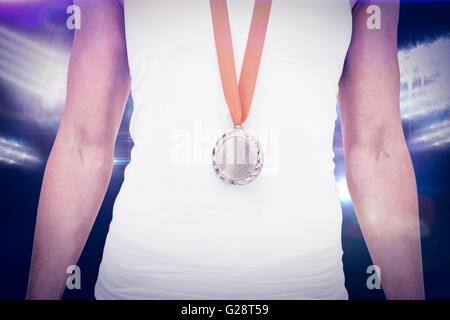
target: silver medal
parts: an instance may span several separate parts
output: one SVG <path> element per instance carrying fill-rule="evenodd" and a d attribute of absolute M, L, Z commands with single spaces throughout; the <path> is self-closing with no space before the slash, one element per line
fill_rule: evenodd
<path fill-rule="evenodd" d="M 235 185 L 244 185 L 249 183 L 255 179 L 260 173 L 263 165 L 263 152 L 260 144 L 256 138 L 251 135 L 240 126 L 235 126 L 233 130 L 222 135 L 218 140 L 213 150 L 212 155 L 213 168 L 216 173 L 221 179 L 227 183 Z"/>

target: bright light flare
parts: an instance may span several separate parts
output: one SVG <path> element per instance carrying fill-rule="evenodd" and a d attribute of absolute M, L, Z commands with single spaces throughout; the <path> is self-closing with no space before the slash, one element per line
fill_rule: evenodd
<path fill-rule="evenodd" d="M 439 123 L 430 125 L 429 127 L 426 127 L 418 132 L 414 137 L 410 138 L 408 142 L 413 145 L 415 149 L 428 149 L 431 147 L 441 147 L 449 144 L 450 140 L 450 121 L 449 120 Z"/>
<path fill-rule="evenodd" d="M 16 165 L 28 167 L 29 166 L 34 166 L 40 163 L 41 160 L 33 149 L 17 142 L 0 137 L 0 162 L 9 165 Z"/>
<path fill-rule="evenodd" d="M 22 103 L 22 112 L 42 124 L 53 125 L 57 124 L 60 118 L 62 111 L 66 94 L 66 84 L 69 56 L 69 52 L 64 52 L 57 48 L 30 38 L 17 32 L 8 29 L 0 25 L 0 78 L 8 82 L 14 86 L 16 92 L 13 94 L 29 101 L 35 101 L 32 104 Z"/>
<path fill-rule="evenodd" d="M 450 52 L 450 37 L 445 37 L 437 40 L 431 43 L 421 44 L 414 48 L 400 51 L 399 54 L 399 59 L 401 79 L 401 89 L 400 98 L 402 119 L 407 123 L 413 124 L 414 130 L 408 137 L 408 144 L 411 150 L 426 150 L 438 148 L 448 148 L 450 145 L 449 141 L 450 133 L 450 92 L 449 88 L 450 78 L 450 59 L 448 59 Z"/>
<path fill-rule="evenodd" d="M 338 188 L 340 201 L 344 203 L 351 203 L 352 199 L 348 188 L 347 183 L 345 178 L 339 178 L 336 183 Z"/>

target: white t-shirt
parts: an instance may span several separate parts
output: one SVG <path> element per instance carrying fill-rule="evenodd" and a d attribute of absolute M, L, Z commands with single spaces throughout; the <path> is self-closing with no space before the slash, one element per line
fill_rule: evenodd
<path fill-rule="evenodd" d="M 244 186 L 227 185 L 216 176 L 211 166 L 211 152 L 216 141 L 232 124 L 222 89 L 216 53 L 209 1 L 205 0 L 124 0 L 126 36 L 134 105 L 130 128 L 134 144 L 122 187 L 116 200 L 95 292 L 97 299 L 117 298 L 146 299 L 254 299 L 346 298 L 342 265 L 341 232 L 342 214 L 335 180 L 332 145 L 336 116 L 336 99 L 338 84 L 351 35 L 351 8 L 348 0 L 273 0 L 264 49 L 251 110 L 244 127 L 258 137 L 264 151 L 265 159 L 261 175 L 253 182 Z M 244 53 L 254 4 L 254 0 L 227 0 L 238 76 Z"/>

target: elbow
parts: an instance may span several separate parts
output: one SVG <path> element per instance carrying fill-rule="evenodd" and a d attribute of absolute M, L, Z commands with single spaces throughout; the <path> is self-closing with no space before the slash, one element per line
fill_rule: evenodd
<path fill-rule="evenodd" d="M 345 157 L 346 179 L 349 191 L 353 200 L 356 201 L 370 197 L 376 198 L 384 192 L 394 193 L 396 194 L 402 189 L 415 185 L 413 182 L 414 171 L 409 153 L 405 142 L 404 146 L 382 146 L 375 148 L 360 147 L 345 151 Z"/>
<path fill-rule="evenodd" d="M 84 130 L 72 130 L 62 128 L 56 138 L 54 147 L 52 151 L 52 156 L 65 158 L 69 163 L 76 164 L 83 166 L 88 166 L 96 171 L 111 170 L 113 165 L 114 153 L 114 142 L 110 142 L 95 133 Z"/>
<path fill-rule="evenodd" d="M 384 143 L 373 146 L 354 146 L 345 150 L 345 164 L 347 179 L 350 183 L 354 180 L 358 182 L 370 179 L 377 179 L 377 177 L 389 175 L 394 175 L 398 172 L 406 169 L 411 171 L 412 165 L 410 156 L 405 140 L 397 143 Z"/>
<path fill-rule="evenodd" d="M 102 145 L 94 144 L 87 144 L 79 143 L 71 146 L 71 152 L 75 160 L 79 161 L 81 164 L 90 166 L 90 167 L 99 171 L 105 170 L 110 171 L 113 165 L 113 151 L 106 150 Z"/>

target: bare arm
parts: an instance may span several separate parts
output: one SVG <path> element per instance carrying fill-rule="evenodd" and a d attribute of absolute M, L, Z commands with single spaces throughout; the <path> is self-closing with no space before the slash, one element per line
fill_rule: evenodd
<path fill-rule="evenodd" d="M 348 185 L 360 226 L 373 261 L 381 270 L 381 281 L 387 299 L 424 299 L 417 193 L 413 167 L 402 130 L 399 103 L 399 88 L 400 84 L 396 42 L 399 7 L 398 1 L 375 1 L 361 2 L 356 6 L 353 15 L 353 34 L 344 69 L 339 86 L 339 102 L 342 122 L 344 143 L 344 152 Z M 369 16 L 365 11 L 370 4 L 378 5 L 381 9 L 381 30 L 369 30 L 366 26 L 366 21 Z"/>
<path fill-rule="evenodd" d="M 46 167 L 39 203 L 31 267 L 27 295 L 27 299 L 59 299 L 63 293 L 67 277 L 66 268 L 70 265 L 77 263 L 103 200 L 112 173 L 114 144 L 130 88 L 130 79 L 125 47 L 122 6 L 115 0 L 79 0 L 74 3 L 80 6 L 82 15 L 82 28 L 76 31 L 69 67 L 67 100 L 65 109 L 58 133 Z"/>

